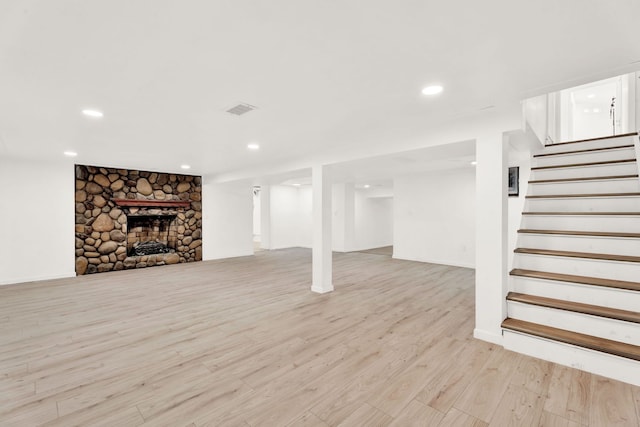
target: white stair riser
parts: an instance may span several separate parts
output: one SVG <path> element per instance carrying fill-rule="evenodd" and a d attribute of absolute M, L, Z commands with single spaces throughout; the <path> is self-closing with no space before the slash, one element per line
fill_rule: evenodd
<path fill-rule="evenodd" d="M 517 276 L 510 276 L 510 291 L 532 295 L 558 299 L 563 300 L 633 311 L 638 311 L 640 307 L 640 292 L 629 290 L 582 284 L 525 277 Z"/>
<path fill-rule="evenodd" d="M 585 215 L 567 216 L 561 215 L 557 216 L 535 215 L 522 215 L 521 228 L 538 229 L 571 230 L 597 231 L 626 232 L 640 233 L 640 216 L 609 216 Z"/>
<path fill-rule="evenodd" d="M 595 181 L 577 181 L 553 183 L 535 183 L 529 184 L 527 195 L 571 194 L 613 193 L 616 192 L 640 192 L 640 181 L 637 177 L 632 179 L 605 180 Z"/>
<path fill-rule="evenodd" d="M 531 170 L 530 180 L 560 179 L 567 178 L 576 178 L 608 176 L 638 174 L 638 169 L 637 162 L 629 162 L 627 163 L 621 163 L 593 166 L 587 166 L 566 168 L 536 169 Z"/>
<path fill-rule="evenodd" d="M 526 211 L 535 212 L 561 211 L 578 212 L 608 211 L 619 212 L 640 212 L 640 196 L 634 196 L 630 197 L 592 197 L 562 198 L 543 198 L 539 199 L 535 198 L 527 199 L 525 207 Z"/>
<path fill-rule="evenodd" d="M 604 376 L 640 387 L 640 362 L 633 360 L 586 349 L 570 345 L 510 331 L 504 329 L 503 340 L 503 345 L 505 349 L 525 354 L 545 360 Z"/>
<path fill-rule="evenodd" d="M 544 166 L 592 162 L 593 162 L 628 159 L 635 158 L 635 150 L 632 146 L 631 148 L 610 150 L 571 154 L 551 156 L 537 157 L 533 159 L 533 166 Z"/>
<path fill-rule="evenodd" d="M 554 235 L 518 233 L 518 247 L 585 252 L 603 253 L 610 254 L 623 255 L 640 256 L 640 238 L 621 238 L 581 236 Z"/>
<path fill-rule="evenodd" d="M 637 136 L 628 136 L 624 137 L 621 137 L 582 142 L 573 144 L 559 144 L 548 146 L 543 149 L 542 153 L 554 153 L 567 151 L 591 149 L 631 144 L 635 143 Z"/>
<path fill-rule="evenodd" d="M 566 257 L 537 255 L 517 253 L 514 259 L 514 268 L 582 276 L 637 282 L 640 277 L 640 263 L 632 262 L 624 262 Z"/>
<path fill-rule="evenodd" d="M 626 343 L 634 345 L 640 345 L 640 325 L 630 322 L 622 321 L 563 310 L 516 302 L 512 301 L 508 301 L 507 307 L 508 313 L 508 317 L 556 328 Z"/>

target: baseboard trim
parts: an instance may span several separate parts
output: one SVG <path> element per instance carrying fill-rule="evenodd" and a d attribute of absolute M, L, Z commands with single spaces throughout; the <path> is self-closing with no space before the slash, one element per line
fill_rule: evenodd
<path fill-rule="evenodd" d="M 475 265 L 471 263 L 462 263 L 454 261 L 437 259 L 426 259 L 407 257 L 402 256 L 398 255 L 394 252 L 392 258 L 394 259 L 412 261 L 451 266 L 458 267 L 466 268 L 475 269 Z"/>
<path fill-rule="evenodd" d="M 0 280 L 0 286 L 12 285 L 16 285 L 28 283 L 48 280 L 52 280 L 70 278 L 76 277 L 75 271 L 71 272 L 53 275 L 37 276 L 33 276 L 21 277 L 10 279 L 4 279 Z"/>
<path fill-rule="evenodd" d="M 249 256 L 253 256 L 255 252 L 254 252 L 253 248 L 251 251 L 245 252 L 247 251 L 240 252 L 233 254 L 203 254 L 203 258 L 202 261 L 209 261 L 226 259 L 233 258 L 237 258 Z"/>
<path fill-rule="evenodd" d="M 312 292 L 320 294 L 328 293 L 334 291 L 334 289 L 332 285 L 330 288 L 324 288 L 313 286 L 312 285 L 311 290 Z"/>
<path fill-rule="evenodd" d="M 502 346 L 503 344 L 503 338 L 502 334 L 498 334 L 491 332 L 475 328 L 473 334 L 474 338 L 492 343 Z"/>

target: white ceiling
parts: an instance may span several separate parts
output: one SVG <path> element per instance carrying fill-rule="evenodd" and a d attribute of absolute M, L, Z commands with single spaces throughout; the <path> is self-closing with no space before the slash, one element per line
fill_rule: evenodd
<path fill-rule="evenodd" d="M 495 112 L 517 109 L 522 98 L 630 71 L 640 68 L 640 45 L 637 41 L 637 19 L 640 15 L 639 0 L 537 0 L 434 1 L 428 0 L 344 0 L 339 2 L 303 0 L 250 1 L 236 0 L 142 0 L 74 1 L 1 0 L 0 9 L 0 156 L 57 159 L 66 150 L 78 151 L 77 163 L 180 172 L 180 164 L 191 164 L 193 173 L 214 175 L 315 159 L 347 152 L 366 156 L 382 147 L 403 149 L 440 122 L 463 119 L 490 105 Z M 433 81 L 445 85 L 445 91 L 434 99 L 421 96 L 420 89 Z M 224 111 L 242 101 L 259 107 L 239 118 Z M 104 111 L 104 119 L 87 119 L 79 111 L 90 107 Z M 247 143 L 256 141 L 262 146 L 258 152 L 247 151 Z"/>
<path fill-rule="evenodd" d="M 354 183 L 357 189 L 365 189 L 364 185 L 368 185 L 372 192 L 381 188 L 388 189 L 393 188 L 393 179 L 402 176 L 422 173 L 426 171 L 435 172 L 439 171 L 475 167 L 471 162 L 475 160 L 475 141 L 471 140 L 429 147 L 386 155 L 364 157 L 359 159 L 340 162 L 329 165 L 328 172 L 334 182 L 341 182 Z M 303 186 L 311 185 L 312 181 L 310 167 L 259 177 L 252 182 L 256 186 L 278 184 L 282 185 Z"/>

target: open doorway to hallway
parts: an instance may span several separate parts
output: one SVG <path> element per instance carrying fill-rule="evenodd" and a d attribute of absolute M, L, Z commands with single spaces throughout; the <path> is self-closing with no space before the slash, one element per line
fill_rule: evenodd
<path fill-rule="evenodd" d="M 575 87 L 560 91 L 560 141 L 570 141 L 606 136 L 623 134 L 631 131 L 629 95 L 633 75 L 623 75 Z"/>

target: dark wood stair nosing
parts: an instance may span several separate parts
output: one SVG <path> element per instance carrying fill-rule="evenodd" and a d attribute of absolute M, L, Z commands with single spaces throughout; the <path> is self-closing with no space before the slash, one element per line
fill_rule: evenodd
<path fill-rule="evenodd" d="M 622 321 L 640 324 L 640 313 L 627 310 L 622 310 L 614 308 L 557 299 L 515 292 L 509 292 L 506 298 L 509 301 L 559 310 L 599 317 Z"/>
<path fill-rule="evenodd" d="M 585 276 L 581 276 L 566 274 L 514 268 L 510 271 L 510 276 L 562 282 L 569 283 L 591 286 L 596 286 L 629 291 L 635 291 L 640 292 L 640 282 L 634 282 Z"/>
<path fill-rule="evenodd" d="M 577 150 L 560 152 L 552 153 L 542 153 L 533 155 L 533 158 L 541 158 L 546 157 L 568 155 L 581 154 L 606 151 L 619 150 L 625 149 L 634 148 L 634 144 L 629 144 L 625 145 L 621 145 L 608 147 L 604 147 L 589 149 Z"/>
<path fill-rule="evenodd" d="M 553 165 L 532 167 L 531 171 L 540 170 L 556 169 L 567 168 L 581 167 L 594 166 L 600 166 L 616 164 L 631 163 L 636 162 L 636 158 L 632 158 L 628 159 L 612 160 L 605 161 L 568 164 Z"/>
<path fill-rule="evenodd" d="M 592 181 L 598 181 L 619 180 L 632 179 L 636 178 L 640 178 L 639 174 L 632 174 L 628 175 L 616 175 L 596 177 L 589 177 L 567 178 L 550 179 L 542 180 L 531 180 L 527 182 L 530 184 L 535 184 L 558 183 L 569 182 Z"/>
<path fill-rule="evenodd" d="M 527 234 L 546 234 L 555 235 L 578 236 L 606 237 L 623 238 L 640 238 L 640 233 L 612 232 L 587 231 L 571 230 L 554 230 L 532 229 L 520 229 L 516 232 Z"/>
<path fill-rule="evenodd" d="M 588 193 L 582 194 L 578 193 L 570 194 L 561 194 L 539 195 L 528 195 L 524 198 L 533 199 L 558 198 L 603 198 L 626 197 L 640 197 L 640 192 L 625 192 L 623 193 Z"/>
<path fill-rule="evenodd" d="M 623 134 L 616 135 L 612 135 L 593 138 L 578 140 L 562 142 L 551 144 L 545 144 L 545 147 L 551 147 L 579 143 L 588 142 L 601 140 L 617 138 L 633 136 L 637 136 L 639 134 L 636 132 L 631 132 Z"/>
<path fill-rule="evenodd" d="M 514 253 L 534 255 L 551 256 L 587 259 L 606 261 L 629 262 L 636 263 L 640 263 L 640 256 L 621 255 L 611 254 L 605 254 L 586 252 L 564 251 L 546 249 L 524 248 L 515 248 Z"/>
<path fill-rule="evenodd" d="M 640 347 L 635 345 L 575 332 L 538 324 L 517 319 L 507 318 L 501 324 L 501 328 L 511 331 L 539 337 L 540 338 L 588 349 L 629 359 L 633 360 L 640 361 Z"/>

